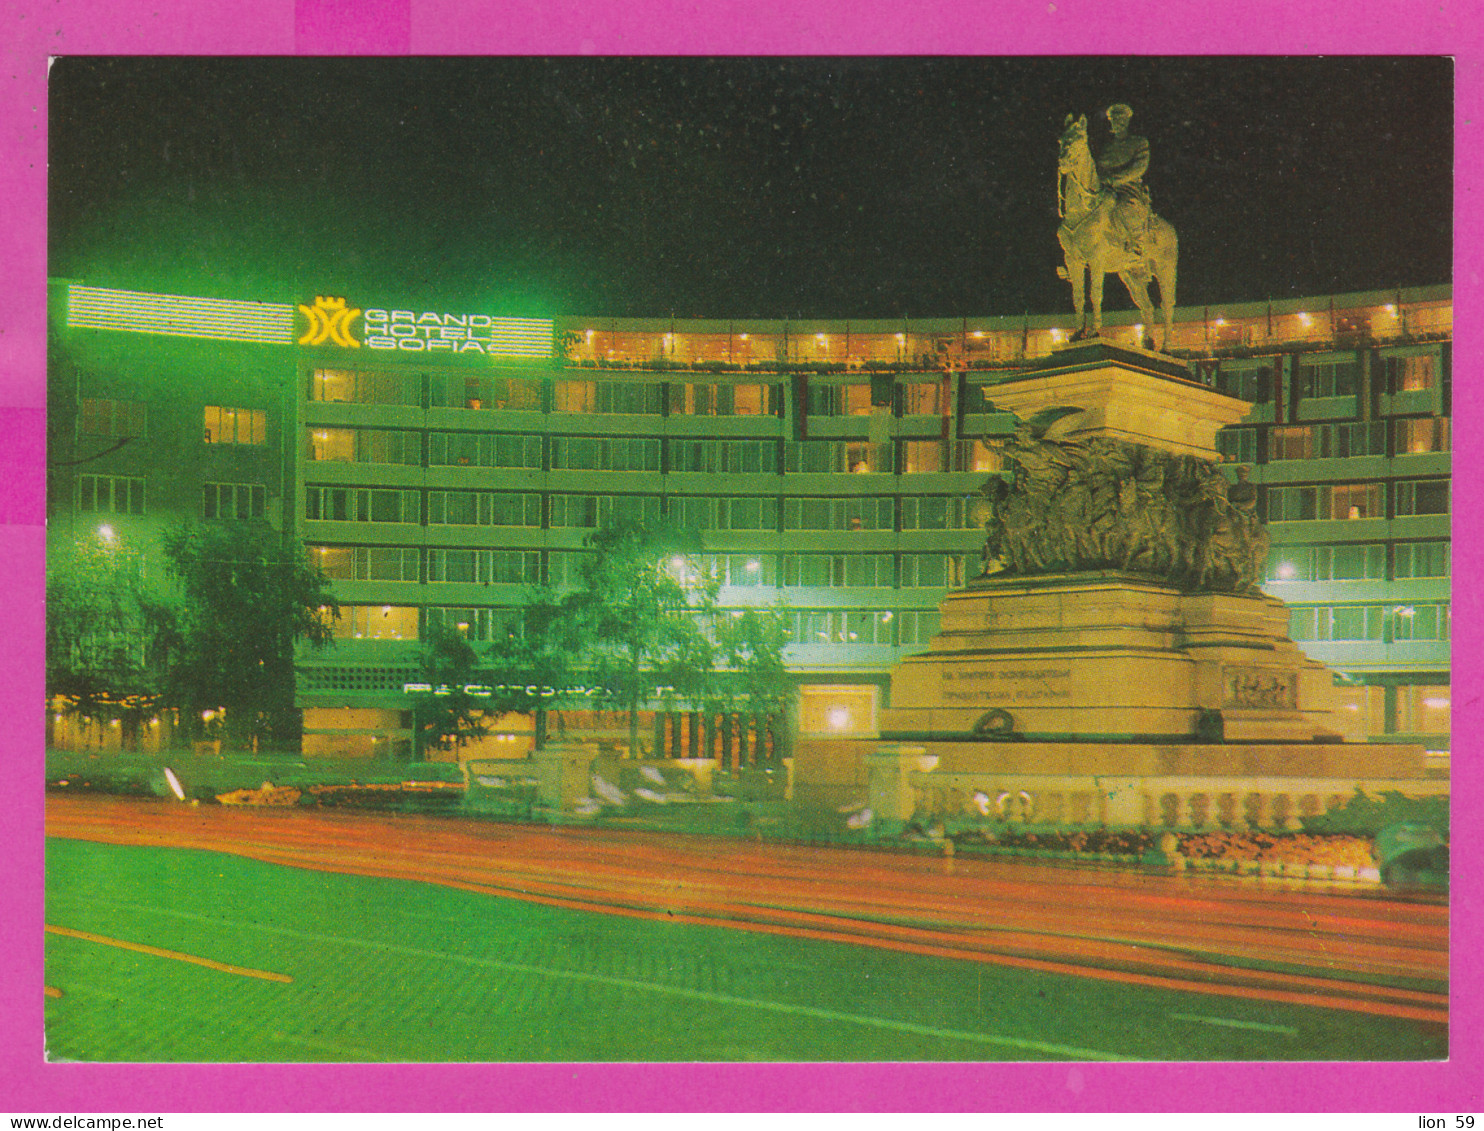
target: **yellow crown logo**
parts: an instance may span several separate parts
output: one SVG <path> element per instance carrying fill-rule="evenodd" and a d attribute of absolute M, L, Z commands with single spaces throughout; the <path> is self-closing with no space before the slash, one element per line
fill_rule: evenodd
<path fill-rule="evenodd" d="M 297 342 L 301 345 L 320 345 L 328 340 L 339 346 L 357 348 L 362 344 L 350 335 L 350 326 L 354 318 L 361 313 L 360 308 L 346 308 L 344 297 L 316 296 L 314 307 L 299 304 L 298 308 L 308 320 L 308 330 Z"/>

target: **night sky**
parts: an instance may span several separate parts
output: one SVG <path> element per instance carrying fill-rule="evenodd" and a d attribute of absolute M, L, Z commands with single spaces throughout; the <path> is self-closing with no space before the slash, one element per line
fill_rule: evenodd
<path fill-rule="evenodd" d="M 349 294 L 356 303 L 527 314 L 747 318 L 971 317 L 1069 309 L 1069 287 L 1057 279 L 1056 144 L 1066 113 L 1088 113 L 1096 149 L 1108 135 L 1101 111 L 1113 100 L 1133 105 L 1133 131 L 1151 140 L 1154 207 L 1179 231 L 1181 306 L 1443 283 L 1452 280 L 1452 64 L 1443 59 L 1313 59 L 802 58 L 648 59 L 61 59 L 51 70 L 51 275 L 134 289 L 290 301 L 317 294 Z M 1110 279 L 1108 307 L 1129 306 L 1121 285 Z"/>

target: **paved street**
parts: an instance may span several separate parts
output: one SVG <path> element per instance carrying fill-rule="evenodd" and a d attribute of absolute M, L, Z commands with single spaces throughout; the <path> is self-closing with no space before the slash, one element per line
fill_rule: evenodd
<path fill-rule="evenodd" d="M 156 800 L 48 796 L 48 1035 L 52 1055 L 68 1059 L 451 1060 L 1169 1059 L 1436 1058 L 1446 1055 L 1447 908 L 1440 902 L 1399 900 L 1384 893 L 1269 880 L 1176 876 L 987 859 L 946 859 L 724 839 L 297 809 L 195 808 Z"/>

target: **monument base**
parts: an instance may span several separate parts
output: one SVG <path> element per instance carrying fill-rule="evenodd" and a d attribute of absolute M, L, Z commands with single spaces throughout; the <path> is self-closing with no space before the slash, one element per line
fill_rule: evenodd
<path fill-rule="evenodd" d="M 1138 576 L 1109 571 L 1037 577 L 990 577 L 948 596 L 941 605 L 942 629 L 925 653 L 905 659 L 892 674 L 891 707 L 881 712 L 880 733 L 889 742 L 951 737 L 1015 741 L 1274 743 L 1339 742 L 1342 736 L 1332 724 L 1335 694 L 1330 670 L 1307 658 L 1287 636 L 1287 610 L 1281 601 L 1259 594 L 1187 593 Z"/>

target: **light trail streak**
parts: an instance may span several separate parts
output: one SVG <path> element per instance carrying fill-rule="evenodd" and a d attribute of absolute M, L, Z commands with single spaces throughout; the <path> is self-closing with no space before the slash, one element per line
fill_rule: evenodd
<path fill-rule="evenodd" d="M 211 959 L 139 943 L 107 937 L 47 923 L 44 930 L 48 933 L 164 958 L 198 965 L 222 972 L 287 984 L 293 979 L 286 975 L 217 962 Z"/>

